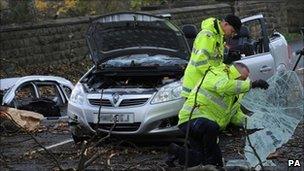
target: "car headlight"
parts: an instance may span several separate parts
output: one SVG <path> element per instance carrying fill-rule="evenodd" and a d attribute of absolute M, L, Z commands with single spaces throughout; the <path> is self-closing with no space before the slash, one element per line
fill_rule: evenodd
<path fill-rule="evenodd" d="M 85 100 L 85 95 L 82 85 L 79 83 L 77 83 L 74 89 L 73 89 L 70 97 L 70 101 L 77 104 L 81 105 L 84 104 Z"/>
<path fill-rule="evenodd" d="M 182 85 L 181 81 L 178 81 L 171 83 L 161 88 L 154 97 L 152 101 L 151 100 L 151 104 L 153 104 L 165 102 L 175 100 L 181 98 L 180 94 L 181 94 L 182 89 Z"/>

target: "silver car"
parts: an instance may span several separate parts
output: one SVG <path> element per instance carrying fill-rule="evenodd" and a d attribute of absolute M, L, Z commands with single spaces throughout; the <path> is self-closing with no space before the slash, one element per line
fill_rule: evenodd
<path fill-rule="evenodd" d="M 60 77 L 53 76 L 35 75 L 30 76 L 19 77 L 0 79 L 0 89 L 3 93 L 3 97 L 1 99 L 1 105 L 4 105 L 21 109 L 38 112 L 42 114 L 49 119 L 52 118 L 66 117 L 68 115 L 66 113 L 68 100 L 71 93 L 74 87 L 72 83 L 64 78 Z"/>
<path fill-rule="evenodd" d="M 68 106 L 68 115 L 74 140 L 100 132 L 108 133 L 116 118 L 116 124 L 111 134 L 130 135 L 168 135 L 172 136 L 179 135 L 177 127 L 178 113 L 184 102 L 180 95 L 181 89 L 181 80 L 190 55 L 190 49 L 182 31 L 166 19 L 146 14 L 136 13 L 117 13 L 95 19 L 90 26 L 86 35 L 87 42 L 94 65 L 79 81 L 73 90 Z M 262 15 L 257 15 L 242 20 L 247 29 L 254 33 L 251 40 L 248 44 L 252 49 L 252 55 L 243 54 L 242 58 L 239 62 L 246 64 L 249 68 L 251 73 L 251 79 L 266 79 L 272 76 L 278 69 L 283 70 L 288 68 L 287 45 L 285 38 L 277 32 L 269 39 L 266 33 L 266 26 Z"/>

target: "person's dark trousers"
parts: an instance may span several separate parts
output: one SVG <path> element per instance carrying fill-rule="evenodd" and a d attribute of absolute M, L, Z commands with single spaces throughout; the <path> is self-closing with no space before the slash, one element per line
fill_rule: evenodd
<path fill-rule="evenodd" d="M 218 124 L 208 119 L 204 118 L 197 118 L 189 121 L 190 126 L 189 137 L 189 146 L 188 157 L 189 155 L 188 162 L 189 160 L 188 167 L 194 166 L 200 164 L 206 165 L 207 164 L 211 164 L 217 166 L 223 166 L 222 160 L 222 156 L 220 148 L 217 142 L 218 137 L 220 132 Z M 182 133 L 186 135 L 188 121 L 186 123 L 179 125 L 179 129 L 180 129 Z M 184 159 L 185 153 L 181 150 L 183 154 L 179 154 L 179 159 L 182 165 Z"/>

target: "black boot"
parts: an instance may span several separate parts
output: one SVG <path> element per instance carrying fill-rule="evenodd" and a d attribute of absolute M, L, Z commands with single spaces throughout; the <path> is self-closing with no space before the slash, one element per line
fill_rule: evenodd
<path fill-rule="evenodd" d="M 172 143 L 171 143 L 168 148 L 168 154 L 166 158 L 165 163 L 170 167 L 176 167 L 176 164 L 175 166 L 174 161 L 178 158 L 178 154 L 179 152 L 180 146 L 176 145 L 178 144 Z"/>

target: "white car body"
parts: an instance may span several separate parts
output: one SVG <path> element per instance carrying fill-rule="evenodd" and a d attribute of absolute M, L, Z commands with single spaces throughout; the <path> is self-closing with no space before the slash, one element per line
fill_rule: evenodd
<path fill-rule="evenodd" d="M 57 100 L 59 99 L 61 104 L 63 105 L 67 105 L 69 97 L 69 96 L 64 89 L 64 88 L 68 88 L 71 92 L 74 87 L 74 85 L 68 80 L 64 78 L 60 77 L 52 76 L 37 75 L 33 75 L 31 76 L 17 77 L 13 78 L 9 78 L 1 79 L 0 82 L 0 90 L 4 91 L 5 92 L 2 100 L 2 105 L 7 105 L 13 107 L 18 107 L 16 100 L 16 96 L 17 92 L 26 86 L 29 86 L 33 91 L 31 92 L 31 96 L 37 99 L 41 98 L 41 95 L 38 87 L 41 85 L 52 85 L 58 93 L 56 98 Z M 21 101 L 32 100 L 30 99 L 18 99 Z M 66 116 L 66 112 L 61 115 Z"/>

